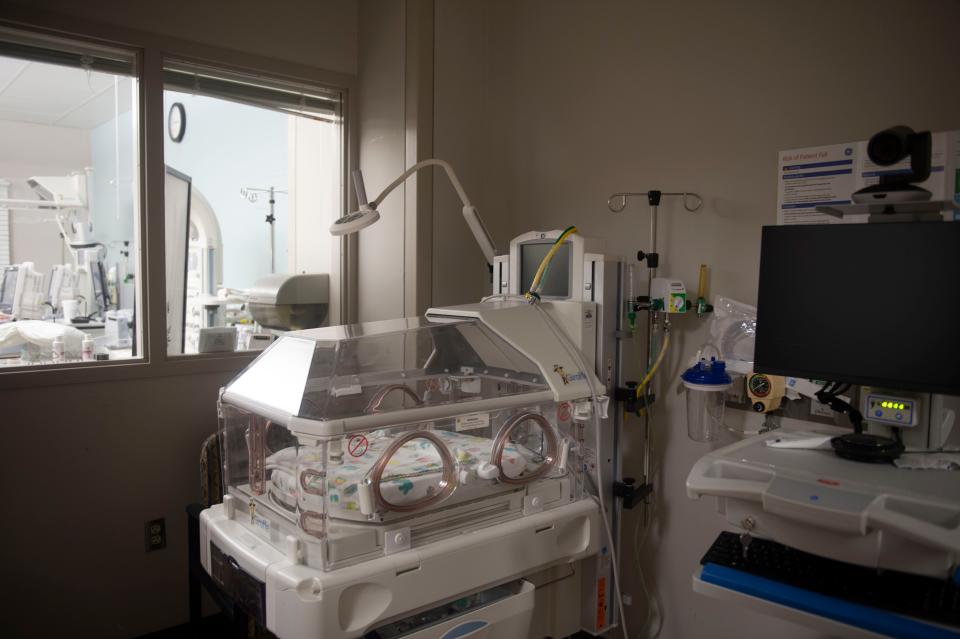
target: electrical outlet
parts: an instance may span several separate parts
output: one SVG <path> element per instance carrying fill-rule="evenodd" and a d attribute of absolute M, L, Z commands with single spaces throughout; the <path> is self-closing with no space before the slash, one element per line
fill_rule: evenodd
<path fill-rule="evenodd" d="M 145 532 L 145 548 L 147 552 L 166 548 L 165 519 L 163 518 L 146 521 L 144 526 Z"/>
<path fill-rule="evenodd" d="M 819 400 L 810 399 L 810 415 L 830 418 L 834 417 L 835 413 L 831 407 L 818 401 Z"/>

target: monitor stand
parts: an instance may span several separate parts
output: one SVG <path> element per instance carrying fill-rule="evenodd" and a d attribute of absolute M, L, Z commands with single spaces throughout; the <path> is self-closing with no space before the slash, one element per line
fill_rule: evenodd
<path fill-rule="evenodd" d="M 928 190 L 910 183 L 880 183 L 859 190 L 852 194 L 852 200 L 859 204 L 888 204 L 892 205 L 911 202 L 925 202 L 931 199 L 932 193 Z"/>

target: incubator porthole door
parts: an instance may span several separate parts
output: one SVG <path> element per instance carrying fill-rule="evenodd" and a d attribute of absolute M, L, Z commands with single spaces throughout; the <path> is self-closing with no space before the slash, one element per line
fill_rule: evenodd
<path fill-rule="evenodd" d="M 523 484 L 542 477 L 549 473 L 555 466 L 559 456 L 560 442 L 555 430 L 546 418 L 535 412 L 528 411 L 519 413 L 508 419 L 503 425 L 493 443 L 490 463 L 499 469 L 498 481 L 508 484 Z"/>
<path fill-rule="evenodd" d="M 425 430 L 415 430 L 399 435 L 390 443 L 371 468 L 363 482 L 365 489 L 369 490 L 377 510 L 383 512 L 413 512 L 433 506 L 448 498 L 457 487 L 457 462 L 442 438 L 433 432 Z"/>

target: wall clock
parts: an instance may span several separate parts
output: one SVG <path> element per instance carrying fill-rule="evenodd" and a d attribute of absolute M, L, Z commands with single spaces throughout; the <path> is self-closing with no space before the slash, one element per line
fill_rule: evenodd
<path fill-rule="evenodd" d="M 181 142 L 184 136 L 186 127 L 186 115 L 184 105 L 178 102 L 171 105 L 168 116 L 168 134 L 171 140 L 176 143 Z"/>

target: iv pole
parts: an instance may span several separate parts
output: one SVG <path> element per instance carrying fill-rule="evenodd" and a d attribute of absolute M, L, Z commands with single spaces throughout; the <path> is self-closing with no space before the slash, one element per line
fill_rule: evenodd
<path fill-rule="evenodd" d="M 646 260 L 648 268 L 648 296 L 652 288 L 652 283 L 659 265 L 659 255 L 657 251 L 658 211 L 662 197 L 681 197 L 685 211 L 694 212 L 702 207 L 702 199 L 698 194 L 690 192 L 662 192 L 655 189 L 645 192 L 620 192 L 612 194 L 608 199 L 607 203 L 609 210 L 615 213 L 622 212 L 626 207 L 628 198 L 637 197 L 646 197 L 651 212 L 650 231 L 650 250 L 645 253 L 641 250 L 637 256 L 639 261 Z M 651 401 L 649 384 L 643 391 L 644 425 L 643 483 L 648 484 L 651 480 L 650 474 L 652 439 L 652 427 L 648 405 Z M 658 323 L 658 311 L 648 308 L 646 372 L 652 370 L 656 356 L 653 350 L 655 333 Z M 669 319 L 664 320 L 664 333 L 669 332 Z M 644 508 L 645 520 L 650 509 Z M 635 300 L 628 302 L 633 305 Z"/>
<path fill-rule="evenodd" d="M 264 220 L 269 224 L 270 236 L 270 274 L 276 273 L 275 258 L 275 223 L 276 219 L 275 214 L 275 196 L 278 194 L 288 194 L 288 190 L 279 190 L 272 186 L 267 188 L 242 187 L 240 190 L 241 196 L 251 203 L 255 203 L 258 198 L 258 193 L 269 193 L 269 212 Z"/>

